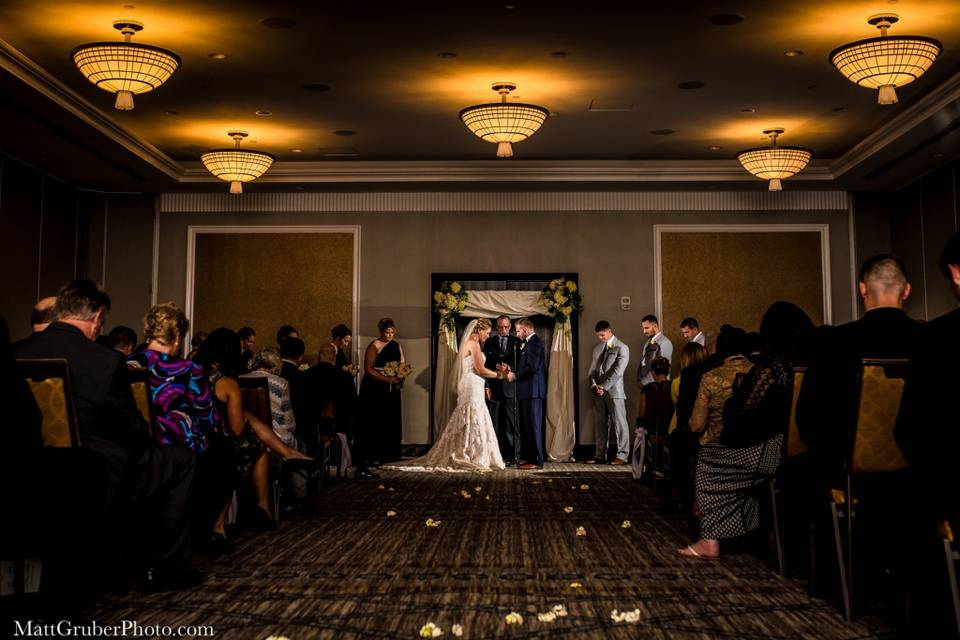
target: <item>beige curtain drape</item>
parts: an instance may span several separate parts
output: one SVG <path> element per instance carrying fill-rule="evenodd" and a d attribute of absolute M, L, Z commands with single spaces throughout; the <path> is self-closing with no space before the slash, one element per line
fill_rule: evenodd
<path fill-rule="evenodd" d="M 549 384 L 546 411 L 546 453 L 549 461 L 571 461 L 575 442 L 574 397 L 572 327 L 569 319 L 556 322 L 552 342 L 548 373 Z"/>
<path fill-rule="evenodd" d="M 442 322 L 439 329 L 434 400 L 434 413 L 433 434 L 434 442 L 438 439 L 450 415 L 456 406 L 459 365 L 457 361 L 457 353 L 458 349 L 455 332 Z"/>
<path fill-rule="evenodd" d="M 549 367 L 547 372 L 546 431 L 547 455 L 550 461 L 571 461 L 575 440 L 575 425 L 573 391 L 573 359 L 572 328 L 569 319 L 556 324 L 552 341 Z M 438 340 L 438 350 L 434 400 L 434 442 L 438 438 L 455 406 L 459 371 L 457 359 L 457 345 L 455 333 L 441 325 Z M 540 291 L 469 291 L 467 305 L 462 315 L 466 317 L 481 317 L 492 318 L 501 315 L 517 318 L 546 313 L 546 308 L 540 300 Z"/>

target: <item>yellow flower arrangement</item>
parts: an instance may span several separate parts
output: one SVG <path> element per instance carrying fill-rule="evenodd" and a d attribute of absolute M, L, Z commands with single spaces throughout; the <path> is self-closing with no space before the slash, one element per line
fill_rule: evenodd
<path fill-rule="evenodd" d="M 440 290 L 434 292 L 433 296 L 434 302 L 434 313 L 438 315 L 442 326 L 446 326 L 448 330 L 455 333 L 456 329 L 456 318 L 466 307 L 469 296 L 461 283 L 445 281 L 441 286 Z"/>
<path fill-rule="evenodd" d="M 423 638 L 432 638 L 439 637 L 443 635 L 443 630 L 432 622 L 428 622 L 422 626 L 419 632 L 419 636 Z"/>
<path fill-rule="evenodd" d="M 574 510 L 575 509 L 571 506 L 567 506 L 563 509 L 565 513 L 572 513 Z"/>
<path fill-rule="evenodd" d="M 575 313 L 583 310 L 582 299 L 577 284 L 564 278 L 559 278 L 551 281 L 548 286 L 544 287 L 541 292 L 540 298 L 547 311 L 547 315 L 557 320 L 565 320 Z"/>
<path fill-rule="evenodd" d="M 505 618 L 506 624 L 511 625 L 523 625 L 523 619 L 522 615 L 516 612 L 510 612 Z"/>
<path fill-rule="evenodd" d="M 628 520 L 624 520 L 621 525 L 621 528 L 626 529 L 631 528 L 632 526 L 631 522 Z"/>
<path fill-rule="evenodd" d="M 588 534 L 586 530 L 583 526 L 579 526 L 576 530 L 576 536 L 580 537 L 584 537 Z"/>

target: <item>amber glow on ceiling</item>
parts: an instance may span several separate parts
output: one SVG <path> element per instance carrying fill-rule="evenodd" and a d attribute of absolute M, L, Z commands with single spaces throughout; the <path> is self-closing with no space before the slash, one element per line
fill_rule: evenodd
<path fill-rule="evenodd" d="M 867 16 L 882 13 L 896 12 L 901 18 L 892 34 L 937 36 L 946 26 L 960 22 L 960 3 L 953 0 L 902 0 L 896 4 L 875 1 L 837 2 L 809 2 L 795 5 L 795 11 L 786 12 L 774 22 L 782 26 L 782 31 L 769 34 L 769 38 L 804 49 L 801 40 L 810 39 L 822 43 L 831 49 L 848 42 L 878 36 L 879 32 L 865 22 Z"/>
<path fill-rule="evenodd" d="M 276 122 L 266 122 L 262 119 L 251 117 L 247 119 L 178 119 L 173 123 L 158 122 L 162 125 L 154 127 L 150 133 L 151 139 L 155 137 L 162 144 L 168 141 L 189 140 L 192 145 L 208 148 L 230 146 L 224 142 L 224 131 L 237 129 L 250 131 L 250 140 L 244 142 L 243 148 L 254 148 L 270 152 L 283 151 L 303 144 L 305 140 L 323 139 L 317 132 L 310 131 Z M 322 125 L 317 125 L 318 131 Z"/>

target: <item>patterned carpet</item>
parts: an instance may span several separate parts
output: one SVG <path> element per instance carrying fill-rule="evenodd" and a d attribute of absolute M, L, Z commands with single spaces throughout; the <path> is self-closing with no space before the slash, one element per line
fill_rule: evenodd
<path fill-rule="evenodd" d="M 382 481 L 342 481 L 324 490 L 320 514 L 285 520 L 276 532 L 238 538 L 238 552 L 205 565 L 206 583 L 192 591 L 144 596 L 135 592 L 101 601 L 90 617 L 105 624 L 132 619 L 144 626 L 212 624 L 219 639 L 263 639 L 276 634 L 295 640 L 310 638 L 415 638 L 428 621 L 435 623 L 449 639 L 455 624 L 462 625 L 462 638 L 854 638 L 893 637 L 890 631 L 869 620 L 847 625 L 832 604 L 809 598 L 802 585 L 781 579 L 771 566 L 749 554 L 733 554 L 716 561 L 677 558 L 674 549 L 688 542 L 685 524 L 658 514 L 658 504 L 647 487 L 631 479 L 629 469 L 555 463 L 538 473 L 510 471 L 483 475 L 382 472 Z M 551 611 L 558 604 L 566 615 L 540 621 L 537 614 Z M 522 624 L 508 625 L 504 618 L 513 611 L 523 616 Z M 633 613 L 615 622 L 613 610 Z"/>

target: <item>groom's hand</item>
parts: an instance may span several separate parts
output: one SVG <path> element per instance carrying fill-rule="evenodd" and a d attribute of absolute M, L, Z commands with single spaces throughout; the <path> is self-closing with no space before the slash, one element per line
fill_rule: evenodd
<path fill-rule="evenodd" d="M 509 369 L 506 378 L 508 382 L 515 382 L 516 378 L 515 374 L 513 372 L 509 372 Z"/>

